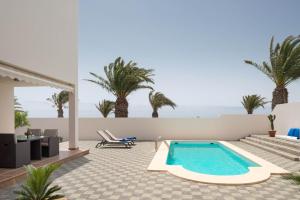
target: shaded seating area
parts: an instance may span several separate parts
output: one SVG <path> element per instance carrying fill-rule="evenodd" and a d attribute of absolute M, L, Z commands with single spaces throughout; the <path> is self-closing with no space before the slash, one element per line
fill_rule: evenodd
<path fill-rule="evenodd" d="M 60 139 L 58 136 L 58 129 L 48 129 L 44 130 L 44 132 L 40 129 L 28 129 L 27 135 L 17 135 L 13 133 L 0 133 L 0 168 L 18 168 L 30 164 L 34 160 L 42 160 L 43 157 L 51 157 L 59 155 L 60 148 L 59 147 Z"/>
<path fill-rule="evenodd" d="M 31 162 L 30 147 L 30 141 L 18 142 L 15 134 L 7 133 L 2 133 L 4 134 L 0 134 L 0 167 L 3 168 L 16 168 L 21 167 L 30 163 Z"/>

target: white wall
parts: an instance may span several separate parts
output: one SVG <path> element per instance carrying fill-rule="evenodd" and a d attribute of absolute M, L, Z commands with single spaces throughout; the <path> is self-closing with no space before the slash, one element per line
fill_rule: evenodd
<path fill-rule="evenodd" d="M 79 118 L 79 138 L 82 140 L 92 140 L 99 139 L 95 131 L 98 129 L 109 129 L 118 136 L 125 136 L 132 135 L 136 136 L 141 140 L 155 140 L 158 136 L 162 136 L 165 139 L 205 139 L 228 140 L 237 140 L 252 134 L 267 134 L 269 127 L 268 121 L 266 115 L 226 115 L 219 118 L 205 119 L 200 118 L 190 119 L 169 119 L 161 118 L 157 119 L 147 118 L 137 118 L 117 119 L 111 118 L 107 119 L 99 118 Z M 40 128 L 44 129 L 49 128 L 58 128 L 61 134 L 64 138 L 68 138 L 68 119 L 34 118 L 30 120 L 32 128 Z M 25 129 L 18 129 L 17 134 L 24 133 Z"/>
<path fill-rule="evenodd" d="M 4 61 L 28 70 L 35 72 L 57 79 L 71 83 L 77 84 L 77 39 L 78 9 L 77 0 L 0 0 L 0 25 L 1 29 L 0 34 L 0 60 Z"/>
<path fill-rule="evenodd" d="M 275 130 L 277 130 L 277 134 L 286 135 L 287 135 L 289 129 L 292 128 L 300 128 L 300 102 L 296 103 L 292 103 L 277 105 L 272 113 L 276 115 L 276 119 L 274 123 L 275 125 Z"/>

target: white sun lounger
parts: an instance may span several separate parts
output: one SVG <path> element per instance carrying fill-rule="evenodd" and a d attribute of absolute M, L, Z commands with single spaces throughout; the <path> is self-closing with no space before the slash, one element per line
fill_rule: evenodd
<path fill-rule="evenodd" d="M 123 145 L 127 148 L 131 146 L 130 145 L 129 141 L 125 140 L 122 140 L 118 141 L 110 139 L 106 133 L 101 130 L 98 130 L 96 131 L 98 135 L 102 138 L 101 142 L 99 142 L 96 146 L 96 148 L 110 144 L 115 145 Z"/>
<path fill-rule="evenodd" d="M 114 140 L 119 141 L 126 140 L 133 144 L 134 144 L 134 142 L 136 139 L 136 137 L 132 137 L 118 138 L 108 130 L 104 130 L 105 133 Z"/>

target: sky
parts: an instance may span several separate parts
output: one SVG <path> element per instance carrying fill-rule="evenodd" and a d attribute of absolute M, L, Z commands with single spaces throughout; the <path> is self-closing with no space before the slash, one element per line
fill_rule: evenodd
<path fill-rule="evenodd" d="M 95 112 L 94 104 L 104 99 L 116 100 L 113 96 L 98 86 L 84 80 L 90 78 L 89 71 L 104 76 L 103 68 L 119 56 L 128 61 L 132 60 L 136 62 L 142 67 L 154 69 L 155 90 L 160 91 L 173 100 L 178 106 L 177 110 L 186 112 L 193 107 L 240 107 L 242 95 L 258 94 L 271 100 L 274 84 L 263 74 L 252 66 L 244 64 L 243 60 L 249 59 L 260 63 L 268 59 L 270 38 L 274 36 L 276 41 L 280 42 L 289 35 L 300 35 L 299 16 L 300 1 L 294 0 L 254 0 L 248 1 L 232 0 L 106 0 L 79 0 L 79 36 L 78 40 L 79 48 L 79 85 L 80 113 Z M 30 111 L 32 103 L 40 105 L 40 109 L 46 110 L 51 109 L 50 104 L 44 100 L 56 90 L 47 88 L 34 88 L 32 89 L 16 89 L 16 94 L 25 107 Z M 148 90 L 134 92 L 128 97 L 130 108 L 130 113 L 141 113 L 145 110 L 150 110 L 148 99 Z M 287 87 L 290 93 L 289 98 L 291 102 L 300 101 L 300 95 L 299 90 L 300 80 Z M 164 112 L 177 112 L 166 108 Z M 30 95 L 30 91 L 34 91 L 37 95 Z M 53 109 L 49 113 L 56 113 Z"/>

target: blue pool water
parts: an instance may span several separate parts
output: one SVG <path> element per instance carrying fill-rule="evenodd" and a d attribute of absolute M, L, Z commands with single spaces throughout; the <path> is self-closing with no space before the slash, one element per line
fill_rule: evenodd
<path fill-rule="evenodd" d="M 214 175 L 238 175 L 246 173 L 249 171 L 248 167 L 258 167 L 259 165 L 242 156 L 225 146 L 220 143 L 216 142 L 193 142 L 171 141 L 170 148 L 167 160 L 167 165 L 180 165 L 184 168 L 191 171 L 205 174 Z"/>

